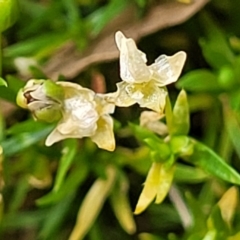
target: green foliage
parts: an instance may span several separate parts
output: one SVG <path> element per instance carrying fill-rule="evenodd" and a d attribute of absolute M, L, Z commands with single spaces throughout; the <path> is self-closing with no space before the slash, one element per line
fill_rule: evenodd
<path fill-rule="evenodd" d="M 18 5 L 18 1 L 16 0 L 2 0 L 0 3 L 0 33 L 2 32 L 11 26 L 16 20 L 18 16 L 19 9 Z"/>
<path fill-rule="evenodd" d="M 96 1 L 35 1 L 23 0 L 19 1 L 0 1 L 0 31 L 2 35 L 3 56 L 0 83 L 0 98 L 12 106 L 10 107 L 1 101 L 0 114 L 0 239 L 35 239 L 58 240 L 71 239 L 108 240 L 112 239 L 169 240 L 236 240 L 240 238 L 240 215 L 238 191 L 240 183 L 240 96 L 239 92 L 240 80 L 240 51 L 239 28 L 236 23 L 240 21 L 239 1 L 213 1 L 209 3 L 210 7 L 200 11 L 196 17 L 174 28 L 174 32 L 170 28 L 152 35 L 140 42 L 140 49 L 152 54 L 149 59 L 155 59 L 158 49 L 163 53 L 184 49 L 188 54 L 187 64 L 181 78 L 175 85 L 180 92 L 176 94 L 174 86 L 170 87 L 166 99 L 166 112 L 157 118 L 150 116 L 146 123 L 142 125 L 136 106 L 118 109 L 114 114 L 117 149 L 112 153 L 97 148 L 95 144 L 87 139 L 67 139 L 50 147 L 43 145 L 46 138 L 56 125 L 48 124 L 33 120 L 32 115 L 16 106 L 17 93 L 24 87 L 25 83 L 22 79 L 37 78 L 46 79 L 44 68 L 46 61 L 54 56 L 60 47 L 75 43 L 80 54 L 86 49 L 90 52 L 95 50 L 87 48 L 90 42 L 102 34 L 110 34 L 102 31 L 108 23 L 112 23 L 114 29 L 121 30 L 121 26 L 115 25 L 113 18 L 126 10 L 130 6 L 140 12 L 139 19 L 148 13 L 148 7 L 154 7 L 155 1 L 135 0 L 133 4 L 126 0 Z M 112 64 L 97 64 L 88 68 L 82 73 L 66 80 L 76 82 L 88 87 L 95 86 L 95 73 L 106 76 L 107 90 L 115 84 L 119 68 L 113 69 Z M 60 103 L 64 97 L 61 89 L 48 79 L 44 84 L 44 93 L 49 103 L 51 97 L 55 103 Z M 60 119 L 54 111 L 34 116 L 44 120 Z M 16 60 L 22 57 L 29 62 L 19 66 Z M 225 20 L 215 19 L 223 14 Z M 140 216 L 133 216 L 135 207 L 135 215 L 145 210 Z M 163 38 L 168 38 L 166 45 Z M 229 188 L 232 183 L 237 186 Z"/>

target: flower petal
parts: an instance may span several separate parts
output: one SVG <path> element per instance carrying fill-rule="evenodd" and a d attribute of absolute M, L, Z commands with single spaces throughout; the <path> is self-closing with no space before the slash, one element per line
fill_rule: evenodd
<path fill-rule="evenodd" d="M 162 88 L 158 88 L 154 81 L 152 81 L 146 84 L 143 84 L 141 91 L 143 95 L 143 97 L 137 101 L 139 103 L 140 107 L 144 107 L 160 113 L 162 113 L 163 112 L 165 107 L 166 99 L 167 92 Z"/>
<path fill-rule="evenodd" d="M 151 167 L 149 171 L 145 182 L 144 187 L 138 200 L 137 205 L 135 209 L 134 214 L 139 214 L 145 210 L 153 200 L 156 196 L 158 187 L 159 179 L 159 173 L 162 165 L 161 163 L 153 162 Z"/>
<path fill-rule="evenodd" d="M 95 132 L 97 128 L 97 124 L 95 122 L 91 128 L 80 128 L 78 124 L 78 122 L 74 121 L 70 118 L 61 121 L 57 126 L 50 134 L 47 138 L 45 144 L 46 146 L 50 146 L 55 143 L 62 140 L 69 138 L 80 138 L 92 136 Z"/>
<path fill-rule="evenodd" d="M 172 182 L 174 175 L 175 169 L 175 165 L 174 165 L 170 167 L 163 164 L 159 172 L 159 181 L 157 190 L 157 194 L 156 198 L 155 203 L 159 204 L 160 203 L 164 200 L 169 191 L 172 184 Z"/>
<path fill-rule="evenodd" d="M 94 99 L 96 103 L 96 108 L 99 115 L 110 114 L 114 113 L 115 109 L 115 104 L 113 98 L 113 96 L 110 92 L 110 94 L 96 94 L 94 98 Z M 113 93 L 114 95 L 116 94 L 114 93 Z M 113 102 L 110 101 L 113 100 Z"/>
<path fill-rule="evenodd" d="M 144 53 L 137 49 L 136 45 L 133 39 L 130 38 L 126 39 L 122 32 L 118 31 L 115 36 L 116 42 L 120 52 L 120 75 L 123 80 L 129 83 L 139 83 L 149 81 L 151 76 L 151 72 L 148 68 L 146 64 L 146 56 Z"/>
<path fill-rule="evenodd" d="M 160 121 L 159 120 L 164 117 L 164 115 L 163 113 L 159 113 L 152 111 L 143 111 L 140 116 L 140 126 L 146 127 L 148 129 L 153 132 L 158 134 L 162 136 L 167 135 L 168 131 L 166 124 Z"/>
<path fill-rule="evenodd" d="M 111 101 L 115 101 L 116 106 L 123 107 L 127 107 L 132 105 L 136 103 L 136 100 L 132 98 L 131 94 L 127 91 L 126 87 L 131 85 L 125 82 L 119 82 L 121 83 L 117 83 L 117 88 L 118 88 L 116 93 L 109 94 L 109 99 L 110 97 Z"/>
<path fill-rule="evenodd" d="M 91 137 L 92 141 L 96 143 L 98 147 L 109 151 L 113 151 L 115 148 L 115 140 L 113 132 L 113 121 L 111 117 L 107 115 L 100 117 L 97 123 L 97 130 L 95 134 Z"/>
<path fill-rule="evenodd" d="M 89 101 L 93 101 L 95 93 L 91 90 L 83 87 L 78 84 L 69 82 L 56 82 L 56 84 L 63 86 L 65 97 L 64 97 L 65 99 L 72 98 L 75 96 L 78 96 L 82 98 L 80 99 L 84 99 Z"/>
<path fill-rule="evenodd" d="M 158 86 L 165 86 L 171 83 L 176 82 L 180 75 L 184 64 L 186 60 L 186 53 L 182 51 L 179 52 L 172 56 L 161 55 L 156 59 L 154 64 L 150 65 L 149 68 L 152 72 L 152 79 L 153 79 L 157 82 Z"/>

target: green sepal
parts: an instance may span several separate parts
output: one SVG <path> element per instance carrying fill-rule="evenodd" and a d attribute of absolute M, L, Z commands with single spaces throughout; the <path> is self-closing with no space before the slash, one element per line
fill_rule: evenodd
<path fill-rule="evenodd" d="M 45 80 L 43 84 L 44 89 L 46 96 L 53 99 L 59 101 L 57 102 L 61 102 L 63 100 L 64 96 L 64 92 L 63 87 L 57 84 L 51 80 Z"/>
<path fill-rule="evenodd" d="M 16 0 L 1 0 L 0 3 L 0 32 L 2 32 L 8 28 L 15 23 L 16 20 L 18 16 L 19 10 L 18 1 Z"/>
<path fill-rule="evenodd" d="M 33 114 L 34 118 L 36 118 L 38 120 L 46 122 L 51 123 L 55 122 L 61 119 L 62 117 L 62 111 L 59 105 L 50 105 L 50 106 L 43 108 L 39 110 L 34 111 Z"/>
<path fill-rule="evenodd" d="M 166 143 L 160 139 L 157 141 L 154 139 L 148 138 L 144 140 L 150 148 L 151 149 L 151 153 L 152 159 L 154 162 L 163 162 L 167 161 L 170 157 L 172 153 L 171 149 L 168 143 Z"/>
<path fill-rule="evenodd" d="M 240 176 L 238 172 L 229 165 L 218 155 L 208 147 L 205 145 L 199 142 L 194 139 L 190 138 L 191 141 L 193 145 L 193 153 L 189 156 L 181 156 L 183 159 L 195 165 L 200 167 L 208 173 L 209 173 L 221 179 L 231 183 L 240 185 Z"/>
<path fill-rule="evenodd" d="M 193 144 L 189 137 L 185 136 L 173 136 L 170 140 L 170 145 L 173 153 L 177 155 L 182 157 L 187 156 L 191 156 L 193 154 L 194 148 Z"/>
<path fill-rule="evenodd" d="M 182 89 L 178 96 L 175 104 L 173 110 L 172 124 L 171 135 L 187 135 L 189 131 L 190 126 L 189 113 L 189 108 L 187 99 L 187 95 L 185 91 L 183 90 Z"/>

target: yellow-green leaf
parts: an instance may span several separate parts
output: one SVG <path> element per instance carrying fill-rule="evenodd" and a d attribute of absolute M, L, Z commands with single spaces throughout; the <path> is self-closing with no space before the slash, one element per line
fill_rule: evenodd
<path fill-rule="evenodd" d="M 112 187 L 115 180 L 116 173 L 116 169 L 112 166 L 108 166 L 106 173 L 107 177 L 107 179 L 100 179 L 100 178 L 95 181 L 90 189 L 86 195 L 80 208 L 78 214 L 76 223 L 73 229 L 69 238 L 69 240 L 79 240 L 83 239 L 86 234 L 93 224 L 101 209 Z"/>

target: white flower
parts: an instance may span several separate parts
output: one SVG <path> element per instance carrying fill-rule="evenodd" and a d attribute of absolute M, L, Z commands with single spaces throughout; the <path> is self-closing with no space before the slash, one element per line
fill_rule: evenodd
<path fill-rule="evenodd" d="M 115 150 L 115 141 L 113 131 L 113 121 L 109 114 L 114 112 L 115 106 L 105 101 L 104 96 L 100 94 L 96 94 L 92 91 L 90 89 L 84 88 L 77 84 L 66 82 L 58 82 L 57 84 L 62 86 L 65 92 L 65 96 L 63 108 L 63 117 L 60 121 L 57 126 L 53 131 L 48 137 L 46 141 L 46 145 L 49 146 L 56 142 L 66 138 L 78 138 L 89 137 L 101 148 L 111 151 Z"/>
<path fill-rule="evenodd" d="M 120 75 L 123 81 L 117 84 L 118 89 L 116 93 L 108 96 L 114 98 L 116 106 L 122 106 L 127 107 L 137 102 L 141 107 L 145 107 L 153 110 L 157 112 L 163 112 L 165 105 L 165 100 L 167 93 L 163 87 L 176 81 L 179 77 L 186 59 L 186 52 L 181 51 L 172 56 L 160 55 L 151 66 L 146 66 L 147 59 L 144 53 L 137 49 L 136 45 L 133 39 L 127 38 L 119 31 L 116 34 L 116 43 L 120 53 Z"/>
<path fill-rule="evenodd" d="M 101 148 L 111 151 L 115 150 L 115 141 L 113 131 L 113 121 L 109 114 L 114 112 L 115 108 L 115 105 L 106 101 L 104 94 L 95 94 L 91 89 L 84 88 L 77 84 L 68 82 L 54 82 L 50 80 L 34 80 L 29 81 L 24 88 L 19 91 L 17 98 L 17 102 L 21 107 L 29 109 L 37 120 L 42 120 L 48 122 L 58 121 L 56 128 L 51 132 L 46 141 L 46 145 L 49 146 L 58 141 L 68 138 L 78 138 L 89 137 Z"/>

